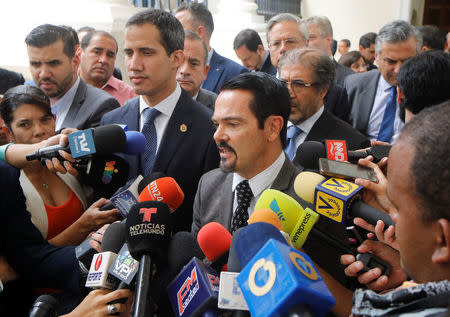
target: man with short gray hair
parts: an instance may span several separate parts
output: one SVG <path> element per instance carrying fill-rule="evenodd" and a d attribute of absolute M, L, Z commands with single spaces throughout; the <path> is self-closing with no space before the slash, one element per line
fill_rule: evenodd
<path fill-rule="evenodd" d="M 334 63 L 336 70 L 336 83 L 342 87 L 346 76 L 354 73 L 352 70 L 336 62 L 333 56 L 332 52 L 331 47 L 333 40 L 333 31 L 331 23 L 329 19 L 325 16 L 315 16 L 308 18 L 305 22 L 308 28 L 310 36 L 308 46 L 319 49 L 325 52 L 330 58 Z"/>
<path fill-rule="evenodd" d="M 353 126 L 371 139 L 393 143 L 401 130 L 403 123 L 400 117 L 400 109 L 397 103 L 397 78 L 401 65 L 409 58 L 416 55 L 420 50 L 422 41 L 419 33 L 416 28 L 405 21 L 396 20 L 382 27 L 376 38 L 375 47 L 375 57 L 380 70 L 374 70 L 364 73 L 351 75 L 346 78 L 344 85 L 347 91 L 349 103 L 351 108 L 350 119 Z"/>

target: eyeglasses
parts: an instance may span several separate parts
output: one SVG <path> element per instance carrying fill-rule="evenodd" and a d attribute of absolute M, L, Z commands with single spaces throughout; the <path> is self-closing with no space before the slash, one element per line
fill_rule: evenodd
<path fill-rule="evenodd" d="M 287 49 L 297 48 L 298 44 L 300 41 L 294 38 L 287 38 L 289 39 L 277 40 L 276 40 L 269 42 L 269 48 L 273 50 L 278 50 L 282 47 L 281 46 L 283 42 L 285 46 Z"/>
<path fill-rule="evenodd" d="M 306 83 L 299 79 L 295 79 L 291 81 L 288 81 L 281 79 L 280 80 L 284 86 L 288 87 L 290 86 L 292 90 L 297 91 L 298 91 L 304 88 L 304 87 L 308 87 L 315 86 L 319 85 L 319 83 Z"/>

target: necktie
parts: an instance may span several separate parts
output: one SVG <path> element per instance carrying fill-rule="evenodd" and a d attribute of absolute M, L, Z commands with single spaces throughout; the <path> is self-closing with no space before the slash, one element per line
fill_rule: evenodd
<path fill-rule="evenodd" d="M 387 103 L 383 118 L 378 135 L 378 141 L 390 142 L 392 137 L 395 118 L 397 93 L 396 87 L 390 87 L 391 94 Z"/>
<path fill-rule="evenodd" d="M 294 125 L 293 125 L 291 126 L 290 126 L 287 132 L 287 146 L 285 149 L 286 154 L 287 154 L 291 161 L 293 159 L 296 152 L 296 148 L 295 141 L 298 135 L 303 132 L 300 128 Z"/>
<path fill-rule="evenodd" d="M 231 233 L 242 227 L 246 226 L 249 218 L 248 209 L 249 208 L 251 199 L 253 196 L 252 192 L 250 188 L 247 180 L 243 180 L 245 181 L 240 182 L 236 187 L 237 207 L 233 215 L 231 226 Z"/>
<path fill-rule="evenodd" d="M 146 140 L 145 145 L 145 150 L 141 156 L 141 163 L 143 175 L 148 175 L 151 171 L 155 162 L 157 146 L 157 138 L 156 129 L 154 123 L 155 118 L 161 113 L 157 110 L 149 107 L 144 110 L 144 125 L 142 131 L 141 131 L 144 135 Z"/>

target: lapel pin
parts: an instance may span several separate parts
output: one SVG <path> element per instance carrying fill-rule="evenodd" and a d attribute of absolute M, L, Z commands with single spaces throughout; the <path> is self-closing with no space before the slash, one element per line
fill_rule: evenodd
<path fill-rule="evenodd" d="M 180 131 L 184 133 L 185 132 L 187 131 L 187 126 L 185 124 L 181 124 L 180 127 Z"/>

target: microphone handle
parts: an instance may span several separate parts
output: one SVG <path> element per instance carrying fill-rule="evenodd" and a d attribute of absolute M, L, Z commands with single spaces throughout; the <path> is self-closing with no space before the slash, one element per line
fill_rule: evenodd
<path fill-rule="evenodd" d="M 385 224 L 385 230 L 390 226 L 395 226 L 395 225 L 391 217 L 387 214 L 359 200 L 354 201 L 349 208 L 349 214 L 352 218 L 359 217 L 363 219 L 372 225 L 376 225 L 378 220 L 382 220 Z"/>
<path fill-rule="evenodd" d="M 315 316 L 308 305 L 304 304 L 300 304 L 291 308 L 284 316 L 287 317 L 313 317 Z"/>
<path fill-rule="evenodd" d="M 149 293 L 150 289 L 151 269 L 151 256 L 144 254 L 141 258 L 139 265 L 139 269 L 137 279 L 136 291 L 135 304 L 135 310 L 133 316 L 138 317 L 153 316 L 153 302 L 150 297 Z"/>

